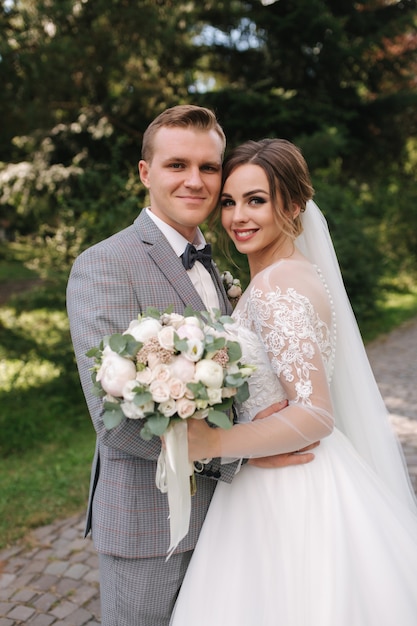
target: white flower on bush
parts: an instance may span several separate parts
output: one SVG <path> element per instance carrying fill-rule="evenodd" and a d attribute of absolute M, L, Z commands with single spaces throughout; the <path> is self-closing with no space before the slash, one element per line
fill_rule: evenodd
<path fill-rule="evenodd" d="M 150 401 L 140 406 L 137 405 L 133 402 L 127 401 L 129 402 L 122 402 L 120 406 L 125 416 L 130 419 L 143 419 L 147 413 L 153 412 L 154 408 L 154 402 Z"/>
<path fill-rule="evenodd" d="M 169 368 L 166 364 L 158 363 L 152 370 L 152 380 L 157 381 L 163 382 L 167 382 L 170 378 L 171 376 L 171 372 Z"/>
<path fill-rule="evenodd" d="M 208 397 L 208 401 L 210 405 L 219 404 L 222 402 L 222 389 L 220 388 L 210 388 L 210 386 L 207 390 Z"/>
<path fill-rule="evenodd" d="M 214 361 L 207 359 L 203 359 L 196 364 L 195 379 L 197 381 L 201 381 L 206 387 L 215 388 L 221 388 L 223 381 L 223 370 L 222 366 L 218 363 Z"/>
<path fill-rule="evenodd" d="M 171 378 L 168 382 L 170 397 L 176 400 L 184 396 L 187 389 L 185 383 L 181 380 L 177 378 Z"/>
<path fill-rule="evenodd" d="M 136 379 L 140 384 L 144 385 L 148 385 L 151 381 L 153 376 L 152 371 L 149 367 L 145 367 L 144 369 L 139 370 L 136 374 Z"/>
<path fill-rule="evenodd" d="M 162 326 L 159 321 L 153 318 L 146 318 L 141 320 L 134 320 L 130 323 L 128 329 L 122 334 L 129 334 L 133 336 L 135 340 L 143 343 L 152 337 L 156 336 L 162 328 Z"/>
<path fill-rule="evenodd" d="M 174 350 L 174 339 L 175 329 L 170 326 L 165 326 L 159 331 L 158 336 L 158 340 L 162 348 L 169 350 Z"/>
<path fill-rule="evenodd" d="M 184 356 L 179 353 L 171 362 L 168 366 L 170 370 L 172 378 L 177 378 L 185 382 L 193 381 L 195 370 L 195 364 Z"/>
<path fill-rule="evenodd" d="M 166 402 L 170 397 L 169 387 L 167 382 L 155 380 L 150 383 L 149 390 L 152 396 L 153 401 L 157 403 Z"/>
<path fill-rule="evenodd" d="M 192 400 L 185 398 L 181 398 L 176 401 L 176 410 L 178 414 L 182 419 L 186 419 L 192 416 L 196 409 L 196 403 Z"/>
<path fill-rule="evenodd" d="M 164 416 L 169 417 L 173 416 L 176 412 L 177 411 L 176 404 L 175 400 L 171 398 L 166 401 L 159 404 L 158 407 L 159 412 L 163 414 Z"/>
<path fill-rule="evenodd" d="M 121 397 L 124 386 L 127 381 L 136 379 L 136 368 L 134 363 L 129 359 L 122 357 L 116 353 L 107 345 L 103 351 L 102 362 L 96 376 L 97 381 L 99 381 L 104 391 L 109 394 L 115 397 Z"/>
<path fill-rule="evenodd" d="M 197 362 L 202 356 L 204 352 L 204 342 L 198 339 L 188 339 L 187 342 L 188 346 L 186 351 L 181 353 L 188 359 L 193 362 Z"/>

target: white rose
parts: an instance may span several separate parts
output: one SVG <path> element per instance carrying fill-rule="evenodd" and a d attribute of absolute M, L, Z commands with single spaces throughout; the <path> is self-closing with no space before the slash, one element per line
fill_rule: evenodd
<path fill-rule="evenodd" d="M 207 391 L 208 397 L 208 401 L 210 405 L 220 404 L 222 400 L 222 390 L 219 388 L 208 388 Z"/>
<path fill-rule="evenodd" d="M 165 326 L 159 331 L 158 336 L 158 340 L 162 348 L 169 350 L 174 350 L 174 337 L 175 329 L 170 326 Z"/>
<path fill-rule="evenodd" d="M 169 387 L 167 383 L 163 381 L 155 380 L 150 384 L 149 390 L 152 395 L 152 399 L 157 403 L 166 402 L 170 398 Z"/>
<path fill-rule="evenodd" d="M 232 274 L 228 271 L 224 271 L 222 274 L 222 280 L 229 284 L 233 282 L 233 278 Z"/>
<path fill-rule="evenodd" d="M 200 326 L 196 326 L 191 324 L 185 324 L 180 327 L 177 330 L 178 337 L 181 339 L 196 339 L 202 341 L 204 338 L 204 334 Z"/>
<path fill-rule="evenodd" d="M 182 398 L 176 401 L 176 410 L 179 416 L 184 419 L 191 417 L 194 413 L 196 409 L 196 403 L 192 400 L 186 398 Z"/>
<path fill-rule="evenodd" d="M 187 342 L 188 346 L 186 351 L 182 352 L 183 356 L 193 362 L 197 362 L 202 357 L 204 350 L 204 343 L 197 339 L 188 339 Z"/>
<path fill-rule="evenodd" d="M 143 343 L 150 338 L 156 336 L 162 327 L 159 321 L 153 318 L 145 318 L 142 320 L 133 320 L 130 324 L 128 328 L 123 334 L 129 334 L 133 336 L 136 340 Z"/>
<path fill-rule="evenodd" d="M 203 410 L 198 410 L 192 415 L 193 419 L 203 419 L 207 418 L 209 411 L 210 410 L 207 409 Z"/>
<path fill-rule="evenodd" d="M 133 380 L 130 380 L 126 382 L 123 388 L 122 395 L 125 401 L 130 402 L 132 402 L 136 394 L 133 390 L 138 387 L 138 383 L 137 379 Z"/>
<path fill-rule="evenodd" d="M 184 322 L 184 316 L 176 313 L 173 313 L 169 314 L 163 314 L 161 318 L 161 320 L 164 325 L 168 325 L 173 327 L 175 328 L 179 328 Z"/>
<path fill-rule="evenodd" d="M 185 382 L 193 381 L 195 370 L 195 364 L 184 356 L 180 354 L 175 356 L 172 361 L 168 364 L 172 378 L 177 378 Z"/>
<path fill-rule="evenodd" d="M 196 408 L 200 410 L 205 409 L 209 406 L 209 404 L 208 400 L 202 399 L 196 398 L 198 399 L 195 399 Z"/>
<path fill-rule="evenodd" d="M 195 377 L 196 381 L 201 381 L 205 386 L 212 388 L 221 388 L 223 381 L 223 369 L 220 364 L 208 359 L 204 359 L 196 364 L 196 368 Z"/>
<path fill-rule="evenodd" d="M 227 291 L 227 295 L 232 298 L 237 298 L 241 296 L 242 294 L 242 290 L 240 286 L 236 285 L 232 285 Z"/>
<path fill-rule="evenodd" d="M 202 321 L 198 317 L 192 316 L 188 316 L 190 317 L 185 317 L 184 320 L 185 324 L 187 325 L 200 327 L 201 329 Z"/>
<path fill-rule="evenodd" d="M 112 402 L 116 404 L 119 404 L 119 400 L 113 396 L 109 394 L 107 394 L 102 398 L 103 402 Z"/>
<path fill-rule="evenodd" d="M 154 403 L 151 401 L 143 405 L 139 406 L 132 402 L 122 402 L 120 406 L 125 416 L 130 419 L 141 419 L 145 417 L 145 414 L 153 412 L 154 408 Z"/>
<path fill-rule="evenodd" d="M 136 379 L 139 383 L 143 385 L 149 385 L 152 379 L 152 370 L 148 367 L 145 368 L 141 370 L 139 370 L 136 374 Z"/>
<path fill-rule="evenodd" d="M 239 370 L 240 374 L 244 377 L 248 377 L 251 376 L 256 369 L 256 367 L 251 365 L 245 365 L 239 368 Z"/>
<path fill-rule="evenodd" d="M 129 359 L 122 357 L 111 350 L 108 345 L 103 351 L 103 358 L 102 363 L 97 373 L 96 378 L 100 383 L 105 392 L 115 397 L 121 397 L 124 386 L 128 380 L 133 380 L 136 376 L 136 368 L 134 363 Z"/>
<path fill-rule="evenodd" d="M 158 409 L 160 413 L 167 417 L 170 417 L 176 413 L 177 409 L 176 407 L 176 403 L 174 399 L 169 399 L 168 401 L 162 402 L 158 405 Z"/>
<path fill-rule="evenodd" d="M 157 381 L 163 382 L 167 382 L 170 378 L 171 377 L 171 373 L 169 368 L 166 364 L 158 363 L 152 370 L 152 380 Z"/>
<path fill-rule="evenodd" d="M 186 387 L 185 383 L 181 380 L 176 378 L 171 378 L 168 382 L 169 389 L 171 398 L 178 399 L 184 396 L 184 395 L 186 391 Z"/>

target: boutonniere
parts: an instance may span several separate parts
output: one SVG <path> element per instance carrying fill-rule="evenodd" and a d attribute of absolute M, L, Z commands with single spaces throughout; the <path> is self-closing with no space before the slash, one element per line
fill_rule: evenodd
<path fill-rule="evenodd" d="M 241 284 L 239 279 L 233 278 L 232 274 L 228 271 L 224 271 L 221 275 L 222 282 L 227 295 L 232 305 L 235 306 L 242 294 Z"/>

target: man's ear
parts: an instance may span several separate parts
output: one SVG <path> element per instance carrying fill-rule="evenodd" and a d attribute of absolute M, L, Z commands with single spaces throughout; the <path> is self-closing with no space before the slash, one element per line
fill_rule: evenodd
<path fill-rule="evenodd" d="M 140 160 L 138 164 L 138 169 L 141 181 L 145 187 L 149 189 L 150 185 L 149 180 L 149 168 L 148 163 L 144 160 Z"/>

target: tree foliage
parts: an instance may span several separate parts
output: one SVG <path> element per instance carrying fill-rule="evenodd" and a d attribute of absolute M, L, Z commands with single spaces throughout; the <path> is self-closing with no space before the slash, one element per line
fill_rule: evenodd
<path fill-rule="evenodd" d="M 68 263 L 80 249 L 129 224 L 145 201 L 145 193 L 138 180 L 137 169 L 143 130 L 160 111 L 177 103 L 195 102 L 215 109 L 232 146 L 251 137 L 281 136 L 301 146 L 311 169 L 318 197 L 331 223 L 350 294 L 358 310 L 369 310 L 376 299 L 375 293 L 381 273 L 404 267 L 414 272 L 417 262 L 415 239 L 417 217 L 409 206 L 417 206 L 415 151 L 417 128 L 417 37 L 416 32 L 417 0 L 278 0 L 268 3 L 257 0 L 204 0 L 200 1 L 148 0 L 2 0 L 0 12 L 0 119 L 0 219 L 16 236 L 27 235 L 46 245 L 52 260 Z M 367 281 L 362 268 L 367 263 Z"/>

